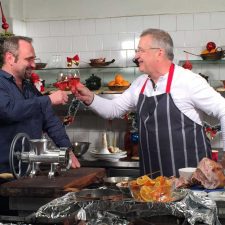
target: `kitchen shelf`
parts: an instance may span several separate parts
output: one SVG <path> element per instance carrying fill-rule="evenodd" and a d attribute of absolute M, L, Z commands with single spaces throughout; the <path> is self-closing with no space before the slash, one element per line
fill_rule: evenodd
<path fill-rule="evenodd" d="M 70 74 L 72 74 L 76 72 L 76 70 L 79 70 L 80 78 L 81 83 L 86 83 L 86 79 L 87 79 L 93 74 L 101 78 L 101 85 L 102 87 L 107 86 L 108 81 L 114 80 L 115 74 L 118 73 L 122 74 L 125 80 L 128 80 L 131 84 L 134 79 L 135 79 L 141 74 L 138 67 L 136 66 L 131 66 L 133 65 L 125 67 L 116 66 L 94 67 L 73 67 L 69 68 L 67 67 L 51 68 L 47 68 L 36 70 L 35 71 L 40 77 L 41 79 L 45 80 L 45 86 L 48 87 L 52 87 L 52 84 L 56 82 L 61 73 L 66 74 L 72 73 Z"/>
<path fill-rule="evenodd" d="M 225 60 L 188 60 L 191 64 L 225 64 Z M 180 59 L 179 64 L 182 64 L 186 62 L 187 60 L 181 60 Z"/>
<path fill-rule="evenodd" d="M 67 70 L 71 70 L 75 69 L 73 70 L 80 69 L 89 69 L 87 70 L 94 69 L 107 69 L 114 68 L 112 69 L 119 68 L 117 69 L 130 68 L 139 68 L 136 66 L 105 66 L 97 67 L 93 67 L 89 66 L 91 67 L 50 67 L 39 69 L 37 70 L 62 70 L 60 69 Z"/>

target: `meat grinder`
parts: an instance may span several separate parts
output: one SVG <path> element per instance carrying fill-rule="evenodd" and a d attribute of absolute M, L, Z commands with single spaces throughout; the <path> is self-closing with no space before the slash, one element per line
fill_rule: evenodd
<path fill-rule="evenodd" d="M 49 179 L 55 176 L 61 171 L 59 170 L 64 170 L 70 168 L 71 162 L 69 155 L 69 148 L 60 148 L 48 149 L 48 138 L 35 139 L 31 139 L 26 133 L 18 133 L 14 138 L 11 144 L 10 150 L 9 161 L 11 170 L 15 178 L 19 179 L 20 178 L 26 176 L 35 177 L 40 171 L 40 164 L 46 164 L 51 166 L 48 175 Z"/>

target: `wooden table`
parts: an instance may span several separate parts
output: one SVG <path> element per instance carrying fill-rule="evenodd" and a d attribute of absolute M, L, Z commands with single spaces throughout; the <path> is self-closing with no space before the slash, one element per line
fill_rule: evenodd
<path fill-rule="evenodd" d="M 10 210 L 27 211 L 30 213 L 36 211 L 39 207 L 56 198 L 62 196 L 70 191 L 78 191 L 102 179 L 106 174 L 106 170 L 103 168 L 94 168 L 82 167 L 78 169 L 71 169 L 65 172 L 63 172 L 58 176 L 51 179 L 48 178 L 47 174 L 44 176 L 42 175 L 31 178 L 29 177 L 11 181 L 0 185 L 0 196 L 8 197 L 9 199 Z M 27 213 L 24 214 L 27 215 Z"/>

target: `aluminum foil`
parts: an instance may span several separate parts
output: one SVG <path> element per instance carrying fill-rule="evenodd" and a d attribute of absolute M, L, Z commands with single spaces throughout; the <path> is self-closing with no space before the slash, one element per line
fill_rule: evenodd
<path fill-rule="evenodd" d="M 76 197 L 76 193 L 69 193 L 62 197 L 56 199 L 41 207 L 35 214 L 35 219 L 38 220 L 42 219 L 54 222 L 63 221 L 66 219 L 74 222 L 83 221 L 87 222 L 84 224 L 91 225 L 101 224 L 108 225 L 125 225 L 136 218 L 146 218 L 154 216 L 166 215 L 168 216 L 172 215 L 180 218 L 184 218 L 189 224 L 193 225 L 199 222 L 210 225 L 214 224 L 217 225 L 221 225 L 218 218 L 216 202 L 207 197 L 200 197 L 188 189 L 186 195 L 181 201 L 166 203 L 158 203 L 154 202 L 144 203 L 134 201 L 132 198 L 119 201 L 105 201 L 101 200 L 85 201 L 81 201 Z"/>

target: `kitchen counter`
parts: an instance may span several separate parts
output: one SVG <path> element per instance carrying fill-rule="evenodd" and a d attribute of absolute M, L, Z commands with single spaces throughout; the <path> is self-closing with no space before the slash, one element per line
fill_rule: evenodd
<path fill-rule="evenodd" d="M 139 161 L 135 160 L 126 159 L 120 160 L 116 162 L 112 162 L 108 161 L 93 159 L 79 158 L 79 160 L 81 164 L 82 167 L 101 167 L 106 169 L 107 176 L 121 176 L 138 177 L 139 175 Z"/>

